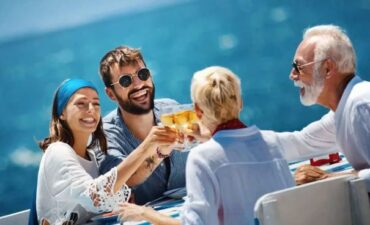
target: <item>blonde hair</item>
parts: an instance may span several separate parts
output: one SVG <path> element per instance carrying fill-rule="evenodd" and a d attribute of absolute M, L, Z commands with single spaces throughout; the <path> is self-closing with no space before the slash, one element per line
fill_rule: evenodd
<path fill-rule="evenodd" d="M 233 72 L 226 68 L 218 66 L 211 66 L 197 72 L 193 75 L 191 86 L 191 95 L 192 101 L 198 105 L 203 111 L 203 116 L 211 123 L 215 123 L 217 124 L 224 123 L 232 119 L 239 118 L 239 114 L 241 110 L 242 103 L 241 94 L 240 80 Z"/>
<path fill-rule="evenodd" d="M 344 73 L 349 73 L 353 74 L 356 70 L 356 56 L 355 51 L 349 38 L 346 33 L 341 27 L 333 25 L 319 25 L 307 29 L 303 35 L 303 39 L 310 39 L 316 44 L 315 49 L 315 61 L 324 59 L 329 58 L 335 61 L 337 65 L 339 72 Z"/>

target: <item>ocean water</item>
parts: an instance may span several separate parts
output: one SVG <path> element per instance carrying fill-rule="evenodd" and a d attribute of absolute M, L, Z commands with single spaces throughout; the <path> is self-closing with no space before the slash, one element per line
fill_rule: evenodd
<path fill-rule="evenodd" d="M 358 56 L 358 73 L 362 78 L 370 80 L 369 52 L 370 46 L 369 38 L 370 4 L 369 0 L 348 1 L 341 0 L 323 1 L 316 0 L 308 1 L 207 0 L 198 0 L 142 12 L 119 15 L 78 27 L 25 37 L 0 44 L 0 154 L 0 216 L 9 213 L 29 208 L 32 194 L 36 184 L 36 175 L 41 154 L 36 142 L 47 136 L 53 92 L 61 81 L 67 78 L 80 77 L 93 81 L 99 88 L 104 115 L 115 107 L 104 94 L 104 88 L 97 71 L 100 59 L 107 51 L 119 45 L 127 45 L 141 48 L 149 68 L 152 70 L 156 87 L 156 97 L 170 97 L 182 103 L 190 102 L 189 87 L 192 74 L 196 71 L 210 65 L 220 65 L 228 67 L 241 77 L 244 103 L 242 118 L 247 124 L 255 124 L 261 128 L 282 131 L 299 129 L 310 122 L 320 118 L 327 110 L 319 106 L 305 107 L 300 104 L 298 90 L 288 78 L 292 59 L 305 27 L 321 24 L 334 23 L 345 28 L 352 40 Z"/>

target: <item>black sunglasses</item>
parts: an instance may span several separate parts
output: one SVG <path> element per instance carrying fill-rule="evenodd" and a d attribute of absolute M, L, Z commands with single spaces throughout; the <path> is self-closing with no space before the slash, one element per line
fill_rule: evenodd
<path fill-rule="evenodd" d="M 295 73 L 300 74 L 300 70 L 297 63 L 296 62 L 295 60 L 292 64 L 292 68 L 294 68 Z"/>
<path fill-rule="evenodd" d="M 301 69 L 306 66 L 320 62 L 321 62 L 327 59 L 328 58 L 325 58 L 320 60 L 309 62 L 307 63 L 302 65 L 298 65 L 296 61 L 293 61 L 292 66 L 293 69 L 294 67 L 294 71 L 298 74 L 300 74 Z"/>
<path fill-rule="evenodd" d="M 118 84 L 119 84 L 123 87 L 127 88 L 128 87 L 132 84 L 132 80 L 134 76 L 136 76 L 142 81 L 146 81 L 150 77 L 150 73 L 149 69 L 145 68 L 140 68 L 136 73 L 136 75 L 132 74 L 125 74 L 120 76 L 117 82 L 111 84 L 111 86 Z"/>

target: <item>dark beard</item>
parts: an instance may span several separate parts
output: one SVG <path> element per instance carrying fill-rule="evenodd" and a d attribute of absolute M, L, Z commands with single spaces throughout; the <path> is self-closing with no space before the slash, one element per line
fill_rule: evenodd
<path fill-rule="evenodd" d="M 125 101 L 120 97 L 117 94 L 116 97 L 118 102 L 122 110 L 123 110 L 129 113 L 137 115 L 141 115 L 149 113 L 154 107 L 155 88 L 154 83 L 151 94 L 150 92 L 147 94 L 151 95 L 150 98 L 150 104 L 148 108 L 144 108 L 140 106 L 136 105 L 129 99 L 126 101 Z M 146 86 L 142 88 L 147 88 L 147 86 Z M 129 96 L 131 93 L 128 94 L 128 95 Z"/>

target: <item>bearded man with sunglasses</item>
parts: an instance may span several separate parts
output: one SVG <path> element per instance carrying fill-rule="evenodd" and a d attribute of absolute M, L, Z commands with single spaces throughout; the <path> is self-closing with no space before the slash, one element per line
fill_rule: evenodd
<path fill-rule="evenodd" d="M 103 124 L 108 143 L 108 155 L 99 157 L 100 167 L 100 172 L 103 173 L 109 170 L 123 160 L 141 144 L 145 142 L 152 145 L 161 143 L 161 139 L 154 136 L 151 130 L 155 129 L 160 117 L 159 113 L 161 107 L 165 106 L 179 104 L 175 101 L 170 99 L 160 99 L 154 100 L 155 92 L 155 88 L 150 71 L 147 67 L 140 51 L 136 49 L 125 46 L 121 46 L 112 50 L 105 54 L 100 63 L 100 75 L 105 85 L 105 91 L 109 98 L 117 103 L 117 108 L 103 118 Z M 133 189 L 135 203 L 142 204 L 160 197 L 163 193 L 168 190 L 185 186 L 185 166 L 187 157 L 187 153 L 172 150 L 171 146 L 157 148 L 156 154 L 146 160 L 136 173 L 129 179 L 127 184 Z"/>
<path fill-rule="evenodd" d="M 309 106 L 315 104 L 319 104 L 329 109 L 330 112 L 317 121 L 310 124 L 301 131 L 276 133 L 265 131 L 265 136 L 277 138 L 285 150 L 287 159 L 293 160 L 310 158 L 317 155 L 330 153 L 334 151 L 340 151 L 344 154 L 354 170 L 348 173 L 357 175 L 366 179 L 368 184 L 368 189 L 370 193 L 370 82 L 362 80 L 359 76 L 355 75 L 356 69 L 356 58 L 355 51 L 349 38 L 340 27 L 332 25 L 319 25 L 306 30 L 303 36 L 303 40 L 297 48 L 292 67 L 290 78 L 300 90 L 300 99 L 303 105 Z M 333 173 L 329 174 L 315 167 L 305 165 L 297 170 L 295 177 L 297 183 L 301 184 L 338 175 Z"/>

